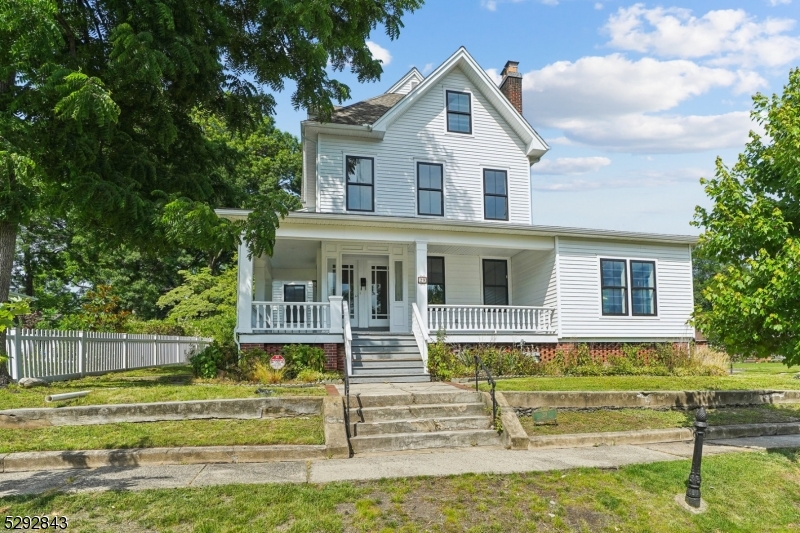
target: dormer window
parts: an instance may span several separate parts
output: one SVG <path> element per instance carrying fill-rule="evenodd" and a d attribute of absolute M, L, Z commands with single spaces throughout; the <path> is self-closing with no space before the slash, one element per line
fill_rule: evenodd
<path fill-rule="evenodd" d="M 374 212 L 374 159 L 364 157 L 346 156 L 347 185 L 346 198 L 347 210 L 352 211 L 359 211 Z"/>
<path fill-rule="evenodd" d="M 472 134 L 471 123 L 471 107 L 470 94 L 466 93 L 451 91 L 446 91 L 447 107 L 447 131 L 450 132 Z"/>

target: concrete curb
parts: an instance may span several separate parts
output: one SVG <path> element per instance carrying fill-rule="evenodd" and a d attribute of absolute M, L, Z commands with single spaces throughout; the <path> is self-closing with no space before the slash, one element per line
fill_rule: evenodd
<path fill-rule="evenodd" d="M 323 416 L 326 453 L 329 458 L 349 458 L 350 454 L 350 448 L 348 443 L 344 413 L 344 406 L 343 397 L 339 396 L 329 396 L 324 398 L 323 403 Z"/>
<path fill-rule="evenodd" d="M 800 390 L 734 390 L 730 391 L 541 391 L 502 391 L 511 406 L 518 408 L 539 408 L 543 407 L 581 409 L 608 408 L 669 408 L 690 409 L 702 406 L 713 408 L 754 405 L 800 403 Z"/>
<path fill-rule="evenodd" d="M 106 467 L 129 467 L 186 464 L 231 463 L 252 463 L 322 459 L 327 458 L 326 445 L 274 445 L 272 446 L 219 446 L 199 447 L 65 451 L 18 452 L 0 456 L 0 473 L 47 470 L 86 469 Z"/>
<path fill-rule="evenodd" d="M 615 432 L 533 436 L 529 437 L 529 449 L 588 447 L 606 445 L 630 445 L 692 440 L 694 436 L 693 428 L 670 428 L 666 429 Z M 784 423 L 749 424 L 722 426 L 712 426 L 708 428 L 705 438 L 709 440 L 715 440 L 748 437 L 753 437 L 800 434 L 800 422 Z"/>
<path fill-rule="evenodd" d="M 501 413 L 500 417 L 503 431 L 502 430 L 501 439 L 505 447 L 509 449 L 520 450 L 528 449 L 529 445 L 529 438 L 521 424 L 514 409 L 510 406 L 503 393 L 496 391 L 495 396 L 499 408 Z"/>
<path fill-rule="evenodd" d="M 57 408 L 37 408 L 15 409 L 0 411 L 0 428 L 9 429 L 28 429 L 55 426 L 80 425 L 92 425 L 125 422 L 147 422 L 204 419 L 251 419 L 317 415 L 321 412 L 323 397 L 305 396 L 286 397 L 210 400 L 132 404 L 115 404 Z"/>

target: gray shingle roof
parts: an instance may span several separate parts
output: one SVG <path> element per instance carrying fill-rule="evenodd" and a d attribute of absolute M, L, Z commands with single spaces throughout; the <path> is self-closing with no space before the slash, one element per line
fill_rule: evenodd
<path fill-rule="evenodd" d="M 331 123 L 353 125 L 373 124 L 379 119 L 401 100 L 406 95 L 390 93 L 371 98 L 348 106 L 339 108 L 334 110 L 331 117 Z"/>

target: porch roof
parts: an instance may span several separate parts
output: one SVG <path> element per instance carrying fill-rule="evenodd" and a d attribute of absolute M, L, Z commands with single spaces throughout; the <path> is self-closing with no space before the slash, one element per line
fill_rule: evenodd
<path fill-rule="evenodd" d="M 524 235 L 543 237 L 563 237 L 586 238 L 600 240 L 650 242 L 695 245 L 698 240 L 698 236 L 688 235 L 662 234 L 611 230 L 538 225 L 524 225 L 500 222 L 484 223 L 447 219 L 433 220 L 429 218 L 411 217 L 393 217 L 374 215 L 323 213 L 296 211 L 289 214 L 284 223 L 303 225 L 323 225 L 360 227 L 417 229 L 478 233 Z M 231 209 L 226 208 L 214 210 L 219 216 L 233 220 L 241 220 L 247 217 L 251 211 L 246 209 Z"/>

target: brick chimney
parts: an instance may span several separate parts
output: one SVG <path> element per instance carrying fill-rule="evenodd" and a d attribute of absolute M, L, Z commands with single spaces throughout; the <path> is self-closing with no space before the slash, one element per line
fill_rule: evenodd
<path fill-rule="evenodd" d="M 522 76 L 518 71 L 518 62 L 514 61 L 507 61 L 501 73 L 502 79 L 499 86 L 501 91 L 520 114 L 522 114 Z"/>

